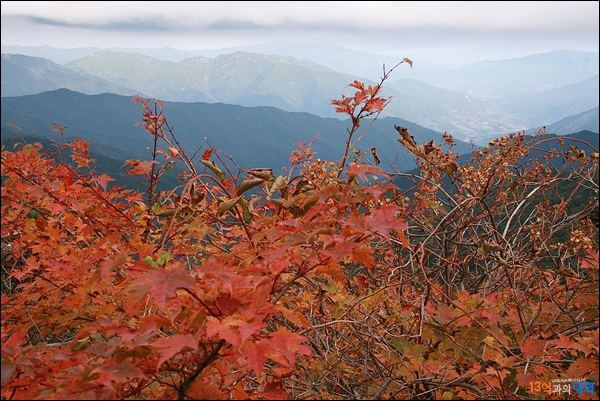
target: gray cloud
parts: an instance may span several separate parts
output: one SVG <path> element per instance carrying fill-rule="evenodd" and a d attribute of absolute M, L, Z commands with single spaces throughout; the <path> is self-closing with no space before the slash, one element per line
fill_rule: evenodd
<path fill-rule="evenodd" d="M 162 21 L 153 19 L 134 19 L 126 21 L 118 21 L 102 23 L 87 23 L 66 21 L 61 21 L 40 17 L 19 16 L 14 18 L 21 23 L 44 26 L 50 26 L 66 28 L 77 28 L 90 30 L 109 31 L 120 31 L 124 32 L 131 31 L 170 31 L 175 29 L 166 19 Z"/>
<path fill-rule="evenodd" d="M 214 21 L 202 28 L 210 30 L 212 29 L 221 30 L 225 29 L 226 30 L 238 31 L 247 30 L 260 30 L 266 28 L 263 26 L 250 21 L 235 19 L 225 18 L 223 19 Z"/>
<path fill-rule="evenodd" d="M 163 46 L 194 48 L 215 48 L 286 40 L 299 43 L 329 42 L 360 50 L 396 52 L 399 47 L 413 46 L 503 46 L 507 48 L 526 45 L 534 49 L 537 42 L 544 45 L 542 51 L 548 51 L 548 47 L 598 51 L 599 11 L 598 2 L 467 2 L 365 1 L 343 2 L 152 2 L 20 2 L 2 1 L 2 39 L 5 44 L 37 45 L 46 44 L 58 47 L 89 46 L 109 47 L 114 46 L 148 47 Z"/>
<path fill-rule="evenodd" d="M 560 29 L 592 29 L 598 26 L 598 2 L 466 2 L 462 1 L 446 2 L 435 1 L 431 2 L 315 2 L 182 2 L 178 1 L 142 3 L 136 2 L 20 2 L 2 1 L 2 16 L 26 16 L 42 18 L 68 24 L 88 24 L 99 26 L 131 21 L 153 19 L 168 21 L 167 25 L 178 26 L 185 28 L 218 25 L 220 21 L 230 20 L 262 27 L 281 26 L 282 22 L 310 26 L 344 25 L 358 30 L 375 28 L 418 27 L 443 27 L 457 30 L 468 29 L 511 29 L 526 26 L 541 30 Z"/>

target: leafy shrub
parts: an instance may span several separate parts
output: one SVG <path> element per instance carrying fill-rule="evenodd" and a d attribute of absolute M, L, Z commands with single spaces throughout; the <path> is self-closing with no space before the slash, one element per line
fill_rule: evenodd
<path fill-rule="evenodd" d="M 518 133 L 505 136 L 476 151 L 470 161 L 460 164 L 447 134 L 443 144 L 416 144 L 407 130 L 398 126 L 399 142 L 413 154 L 421 173 L 409 176 L 381 169 L 376 149 L 371 149 L 372 159 L 356 145 L 369 128 L 360 124 L 378 116 L 390 100 L 379 95 L 388 74 L 373 88 L 354 81 L 355 95 L 332 101 L 338 111 L 351 117 L 346 147 L 339 162 L 316 159 L 309 142 L 291 153 L 289 174 L 275 176 L 271 169 L 229 170 L 214 147 L 195 160 L 179 145 L 158 101 L 135 98 L 142 106 L 142 123 L 154 140 L 151 161 L 128 160 L 129 174 L 147 180 L 145 193 L 109 186 L 110 176 L 96 174 L 85 141 L 67 144 L 76 169 L 36 143 L 2 151 L 2 398 L 174 399 L 389 398 L 448 399 L 544 397 L 530 383 L 572 378 L 598 381 L 598 232 L 588 217 L 598 206 L 597 196 L 575 211 L 568 206 L 583 188 L 597 192 L 598 152 L 585 156 L 576 148 L 543 151 L 543 157 L 527 158 L 539 142 Z M 179 187 L 159 192 L 157 182 L 176 162 L 184 166 Z M 401 192 L 391 178 L 401 175 L 415 184 L 410 191 Z M 440 184 L 444 176 L 451 180 L 451 190 Z"/>

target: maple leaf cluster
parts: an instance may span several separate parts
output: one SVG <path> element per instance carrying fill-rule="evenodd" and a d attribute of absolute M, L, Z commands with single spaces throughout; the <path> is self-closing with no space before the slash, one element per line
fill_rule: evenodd
<path fill-rule="evenodd" d="M 196 161 L 180 146 L 158 101 L 133 98 L 142 106 L 142 124 L 154 140 L 150 161 L 128 160 L 129 174 L 147 181 L 145 192 L 112 185 L 112 178 L 96 172 L 85 142 L 78 140 L 65 146 L 73 164 L 35 143 L 2 150 L 2 398 L 109 399 L 189 399 L 380 398 L 505 399 L 539 397 L 528 383 L 577 378 L 598 382 L 598 231 L 588 218 L 598 203 L 597 198 L 577 207 L 572 203 L 577 191 L 598 191 L 597 159 L 539 146 L 552 139 L 513 134 L 492 142 L 464 163 L 451 150 L 453 139 L 445 134 L 443 144 L 417 144 L 406 128 L 397 127 L 400 145 L 412 153 L 421 171 L 413 175 L 386 171 L 377 159 L 373 164 L 357 146 L 360 121 L 380 114 L 389 100 L 378 96 L 388 73 L 373 87 L 354 81 L 355 95 L 331 102 L 352 118 L 345 150 L 339 161 L 316 160 L 308 142 L 292 152 L 288 174 L 277 175 L 271 169 L 255 168 L 234 173 L 210 144 Z M 185 168 L 179 188 L 158 191 L 160 177 L 176 162 Z M 405 190 L 393 181 L 400 175 L 411 182 Z M 524 157 L 537 149 L 539 155 L 524 162 Z M 573 397 L 592 398 L 596 395 L 571 393 Z"/>

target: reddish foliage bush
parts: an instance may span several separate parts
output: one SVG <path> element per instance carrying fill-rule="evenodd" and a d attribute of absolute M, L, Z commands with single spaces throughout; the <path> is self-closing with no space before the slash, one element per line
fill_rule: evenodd
<path fill-rule="evenodd" d="M 260 168 L 231 172 L 215 149 L 207 149 L 199 160 L 192 160 L 176 140 L 158 101 L 142 100 L 143 124 L 155 140 L 151 161 L 129 160 L 130 173 L 148 180 L 145 194 L 109 185 L 111 177 L 95 174 L 86 143 L 79 141 L 68 145 L 75 168 L 34 143 L 2 152 L 2 398 L 173 399 L 393 398 L 448 399 L 549 397 L 534 385 L 574 377 L 598 382 L 598 232 L 588 219 L 598 204 L 597 197 L 576 211 L 570 207 L 577 190 L 597 190 L 598 154 L 542 149 L 540 139 L 515 134 L 496 140 L 461 165 L 446 134 L 444 144 L 416 144 L 406 129 L 397 126 L 400 143 L 414 155 L 421 174 L 388 173 L 367 158 L 356 146 L 368 127 L 355 138 L 365 117 L 377 117 L 388 102 L 379 92 L 389 72 L 375 88 L 354 81 L 355 95 L 331 102 L 352 121 L 343 158 L 335 162 L 315 159 L 309 143 L 292 152 L 288 176 Z M 186 168 L 179 188 L 157 192 L 156 185 L 175 160 Z M 413 180 L 413 188 L 403 193 L 392 181 L 393 176 Z M 595 394 L 571 392 L 578 398 L 595 398 Z M 543 156 L 527 158 L 535 150 Z"/>

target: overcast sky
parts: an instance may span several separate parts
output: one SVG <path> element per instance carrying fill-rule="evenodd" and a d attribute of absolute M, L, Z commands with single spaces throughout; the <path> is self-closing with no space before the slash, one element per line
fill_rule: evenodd
<path fill-rule="evenodd" d="M 375 1 L 301 2 L 131 2 L 123 1 L 113 2 L 1 1 L 1 39 L 3 44 L 31 46 L 48 45 L 60 48 L 89 47 L 170 47 L 190 50 L 215 49 L 273 42 L 310 43 L 332 43 L 349 48 L 373 53 L 414 57 L 414 52 L 436 52 L 441 55 L 453 51 L 476 50 L 485 58 L 515 57 L 561 49 L 599 52 L 599 2 L 524 1 L 512 2 L 424 2 L 418 1 L 379 2 Z"/>

